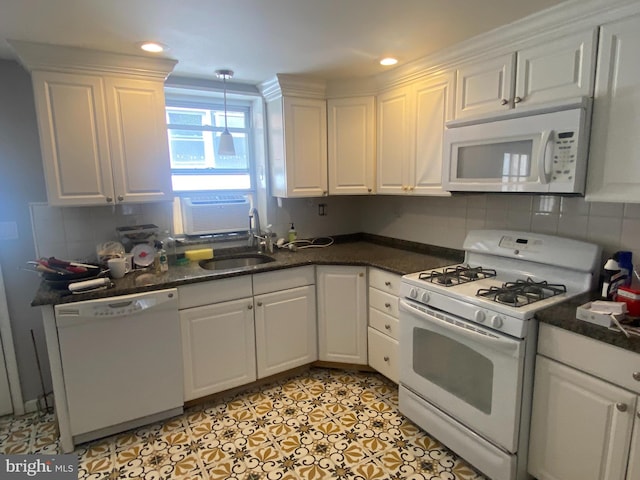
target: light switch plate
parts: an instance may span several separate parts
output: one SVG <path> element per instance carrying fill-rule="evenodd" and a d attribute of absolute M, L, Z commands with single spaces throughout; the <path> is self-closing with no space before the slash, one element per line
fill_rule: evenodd
<path fill-rule="evenodd" d="M 18 235 L 17 223 L 14 221 L 7 221 L 3 222 L 0 222 L 0 240 L 16 240 L 19 238 Z"/>

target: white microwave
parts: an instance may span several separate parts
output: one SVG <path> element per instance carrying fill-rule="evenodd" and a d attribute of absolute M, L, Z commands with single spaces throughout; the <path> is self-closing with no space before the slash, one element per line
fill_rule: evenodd
<path fill-rule="evenodd" d="M 583 194 L 585 185 L 592 99 L 585 97 L 552 106 L 515 111 L 489 118 L 447 122 L 444 137 L 443 164 L 443 188 L 448 191 L 517 192 L 572 194 Z"/>

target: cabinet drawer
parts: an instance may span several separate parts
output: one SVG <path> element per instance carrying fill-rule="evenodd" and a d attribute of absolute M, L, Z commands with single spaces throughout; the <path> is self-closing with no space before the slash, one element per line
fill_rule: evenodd
<path fill-rule="evenodd" d="M 242 276 L 191 284 L 178 287 L 179 307 L 180 310 L 205 305 L 252 296 L 252 292 L 251 275 Z"/>
<path fill-rule="evenodd" d="M 370 366 L 393 381 L 399 383 L 399 345 L 397 341 L 379 332 L 371 327 L 368 327 L 368 342 L 369 364 Z"/>
<path fill-rule="evenodd" d="M 369 291 L 369 306 L 396 318 L 399 318 L 398 303 L 398 297 L 384 292 L 370 286 Z"/>
<path fill-rule="evenodd" d="M 541 323 L 539 332 L 538 347 L 538 353 L 620 386 L 636 393 L 640 393 L 640 354 L 636 353 L 556 327 Z"/>
<path fill-rule="evenodd" d="M 315 284 L 315 266 L 305 266 L 301 267 L 292 268 L 257 274 L 253 275 L 253 291 L 255 295 L 273 292 Z"/>
<path fill-rule="evenodd" d="M 369 285 L 383 291 L 394 295 L 399 296 L 400 292 L 400 288 L 401 276 L 388 272 L 370 267 L 369 272 Z"/>
<path fill-rule="evenodd" d="M 398 340 L 399 330 L 399 320 L 376 309 L 372 308 L 369 311 L 369 326 L 388 336 Z"/>

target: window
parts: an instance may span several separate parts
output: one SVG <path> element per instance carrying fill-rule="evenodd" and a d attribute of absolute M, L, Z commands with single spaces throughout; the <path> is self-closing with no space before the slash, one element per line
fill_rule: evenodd
<path fill-rule="evenodd" d="M 235 156 L 221 156 L 217 154 L 219 139 L 225 125 L 225 115 L 223 103 L 217 104 L 214 99 L 207 99 L 212 103 L 196 103 L 173 101 L 168 101 L 166 109 L 173 189 L 176 192 L 211 191 L 248 191 L 253 189 L 252 169 L 250 117 L 250 106 L 227 104 L 227 123 L 234 140 Z"/>

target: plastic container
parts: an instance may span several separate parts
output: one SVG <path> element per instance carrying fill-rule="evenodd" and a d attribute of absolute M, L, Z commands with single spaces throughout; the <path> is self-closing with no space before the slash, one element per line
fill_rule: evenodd
<path fill-rule="evenodd" d="M 622 302 L 626 303 L 629 316 L 640 317 L 640 290 L 635 288 L 620 286 L 617 290 L 617 295 L 616 299 L 618 302 Z"/>
<path fill-rule="evenodd" d="M 617 261 L 622 273 L 624 273 L 625 277 L 626 277 L 623 285 L 627 287 L 631 285 L 632 277 L 633 273 L 632 252 L 628 251 L 617 251 L 612 257 Z"/>

